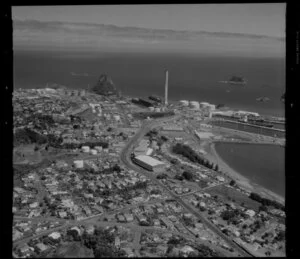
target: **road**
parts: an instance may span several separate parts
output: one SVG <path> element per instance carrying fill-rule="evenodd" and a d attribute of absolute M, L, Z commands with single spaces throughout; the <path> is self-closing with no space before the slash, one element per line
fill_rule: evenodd
<path fill-rule="evenodd" d="M 187 204 L 171 191 L 163 184 L 158 180 L 156 179 L 156 175 L 150 172 L 145 170 L 138 166 L 132 163 L 131 158 L 130 160 L 130 155 L 133 149 L 134 145 L 141 140 L 146 133 L 150 130 L 169 120 L 174 120 L 175 115 L 174 117 L 155 120 L 148 122 L 142 125 L 141 129 L 137 132 L 135 136 L 134 135 L 123 149 L 120 155 L 121 160 L 125 166 L 146 176 L 152 180 L 155 183 L 163 188 L 168 193 L 183 207 L 190 212 L 196 216 L 210 229 L 224 240 L 232 247 L 238 251 L 241 255 L 247 257 L 252 256 L 241 248 L 227 236 L 218 228 L 204 217 L 197 211 L 191 206 Z"/>
<path fill-rule="evenodd" d="M 36 217 L 30 218 L 28 217 L 14 216 L 14 220 L 17 221 L 30 221 L 33 223 L 37 223 L 46 221 L 49 222 L 58 222 L 62 224 L 54 228 L 51 228 L 44 231 L 42 231 L 29 237 L 24 237 L 15 241 L 12 246 L 16 246 L 21 245 L 28 242 L 30 239 L 35 238 L 51 233 L 55 231 L 61 230 L 71 226 L 89 224 L 96 224 L 96 225 L 102 222 L 104 222 L 104 226 L 109 225 L 110 222 L 104 221 L 102 220 L 109 214 L 113 214 L 123 212 L 136 207 L 147 204 L 153 204 L 155 203 L 165 201 L 161 199 L 153 199 L 153 200 L 146 202 L 142 202 L 134 204 L 118 209 L 106 212 L 106 213 L 99 214 L 88 217 L 85 218 L 81 220 L 77 220 L 65 219 L 53 217 Z"/>
<path fill-rule="evenodd" d="M 121 160 L 127 167 L 148 177 L 154 183 L 160 186 L 184 208 L 196 216 L 209 228 L 216 234 L 226 241 L 230 246 L 234 248 L 242 255 L 246 257 L 251 256 L 241 248 L 209 221 L 191 206 L 185 203 L 179 196 L 175 194 L 159 181 L 156 179 L 156 175 L 151 172 L 145 170 L 136 165 L 131 162 L 130 155 L 132 151 L 135 144 L 150 130 L 168 121 L 177 119 L 178 115 L 176 116 L 148 121 L 144 123 L 139 131 L 131 138 L 127 144 L 123 149 L 120 155 Z M 119 224 L 114 222 L 102 222 L 96 221 L 97 218 L 104 215 L 95 215 L 90 217 L 79 221 L 73 220 L 62 220 L 50 217 L 42 218 L 29 218 L 16 217 L 16 219 L 23 220 L 41 221 L 42 220 L 58 221 L 62 222 L 65 221 L 64 225 L 43 231 L 33 236 L 15 241 L 14 246 L 22 244 L 30 240 L 35 237 L 39 237 L 53 232 L 67 228 L 71 226 L 78 225 L 96 223 L 97 225 L 102 223 L 105 226 L 112 224 Z M 117 209 L 121 211 L 128 208 Z M 138 207 L 138 204 L 133 205 Z M 158 228 L 152 228 L 156 230 Z"/>

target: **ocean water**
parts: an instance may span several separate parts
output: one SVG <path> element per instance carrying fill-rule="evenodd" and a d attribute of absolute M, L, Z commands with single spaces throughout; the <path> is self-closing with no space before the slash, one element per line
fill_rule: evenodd
<path fill-rule="evenodd" d="M 65 85 L 72 88 L 86 88 L 96 83 L 99 76 L 103 73 L 107 73 L 124 95 L 139 97 L 146 97 L 152 94 L 163 96 L 164 92 L 164 70 L 169 69 L 169 99 L 176 100 L 184 99 L 210 102 L 216 104 L 225 104 L 230 107 L 257 112 L 264 114 L 284 116 L 284 105 L 280 100 L 281 95 L 285 92 L 285 60 L 277 58 L 255 58 L 206 56 L 186 54 L 158 54 L 136 53 L 91 53 L 69 52 L 14 51 L 14 88 L 27 88 L 44 87 L 48 83 L 55 83 Z M 248 83 L 245 87 L 239 86 L 232 86 L 220 83 L 218 81 L 226 80 L 233 75 L 240 75 L 246 78 Z M 270 102 L 257 102 L 256 98 L 263 96 L 270 97 Z"/>
<path fill-rule="evenodd" d="M 215 148 L 220 157 L 232 168 L 255 183 L 264 187 L 285 198 L 285 148 L 280 146 L 274 145 L 240 144 L 242 143 L 216 143 Z"/>

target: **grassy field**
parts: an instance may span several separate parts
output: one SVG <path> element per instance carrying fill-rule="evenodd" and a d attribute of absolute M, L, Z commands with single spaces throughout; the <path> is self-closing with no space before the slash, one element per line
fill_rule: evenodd
<path fill-rule="evenodd" d="M 226 201 L 233 201 L 249 209 L 251 209 L 257 211 L 261 204 L 249 198 L 249 197 L 242 193 L 236 190 L 222 185 L 223 186 L 218 186 L 214 188 L 212 188 L 208 191 L 206 191 L 212 195 L 219 195 L 217 196 L 221 199 L 223 199 Z"/>

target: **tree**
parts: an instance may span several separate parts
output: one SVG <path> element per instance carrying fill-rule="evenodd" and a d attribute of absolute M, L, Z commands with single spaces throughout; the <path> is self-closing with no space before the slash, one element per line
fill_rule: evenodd
<path fill-rule="evenodd" d="M 231 185 L 229 186 L 235 186 L 236 184 L 235 180 L 231 180 L 229 184 Z"/>
<path fill-rule="evenodd" d="M 164 179 L 168 178 L 168 175 L 164 173 L 157 175 L 157 177 L 155 178 L 160 179 Z"/>
<path fill-rule="evenodd" d="M 164 142 L 168 141 L 168 138 L 165 136 L 161 136 L 161 138 Z"/>
<path fill-rule="evenodd" d="M 167 244 L 172 245 L 176 245 L 180 244 L 183 240 L 182 237 L 180 237 L 172 236 L 167 243 Z"/>
<path fill-rule="evenodd" d="M 177 159 L 173 158 L 170 160 L 171 163 L 175 165 L 176 164 L 178 163 Z"/>
<path fill-rule="evenodd" d="M 219 171 L 219 167 L 216 163 L 215 166 L 214 170 L 218 172 Z"/>
<path fill-rule="evenodd" d="M 262 205 L 259 206 L 259 211 L 265 211 L 266 212 L 268 210 L 266 206 Z"/>
<path fill-rule="evenodd" d="M 278 242 L 279 240 L 279 242 L 284 240 L 285 238 L 285 231 L 281 230 L 277 235 L 275 238 Z"/>
<path fill-rule="evenodd" d="M 184 171 L 182 174 L 183 177 L 188 181 L 192 181 L 194 177 L 192 173 L 187 171 Z"/>
<path fill-rule="evenodd" d="M 184 177 L 182 175 L 178 174 L 177 173 L 174 177 L 174 179 L 181 181 L 185 180 L 184 179 Z"/>
<path fill-rule="evenodd" d="M 233 211 L 225 210 L 227 211 L 223 211 L 220 216 L 221 216 L 223 220 L 229 220 L 233 219 L 236 215 L 234 211 Z"/>

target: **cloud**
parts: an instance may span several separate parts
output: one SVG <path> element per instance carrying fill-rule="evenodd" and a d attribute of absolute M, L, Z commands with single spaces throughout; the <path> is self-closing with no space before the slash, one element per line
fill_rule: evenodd
<path fill-rule="evenodd" d="M 190 31 L 180 31 L 161 29 L 153 29 L 133 27 L 121 27 L 113 25 L 86 23 L 56 22 L 46 22 L 34 20 L 13 20 L 13 26 L 14 46 L 31 45 L 38 45 L 68 47 L 110 48 L 114 47 L 119 48 L 139 48 L 143 47 L 148 48 L 178 48 L 203 51 L 208 50 L 213 51 L 214 45 L 217 51 L 233 50 L 235 46 L 238 51 L 252 51 L 256 49 L 261 53 L 273 51 L 281 53 L 285 42 L 285 38 L 258 35 L 222 32 Z"/>

